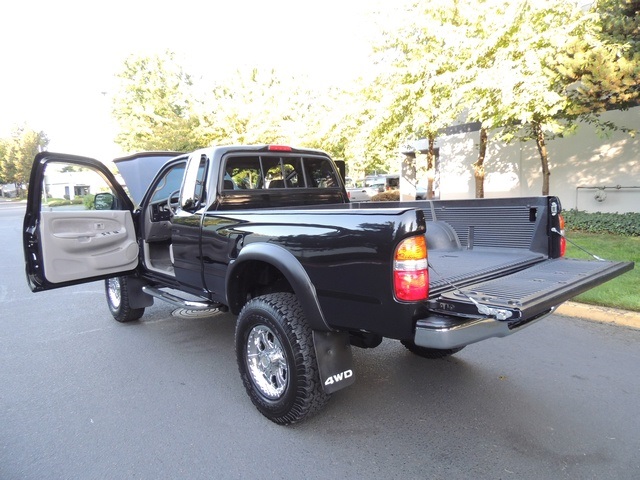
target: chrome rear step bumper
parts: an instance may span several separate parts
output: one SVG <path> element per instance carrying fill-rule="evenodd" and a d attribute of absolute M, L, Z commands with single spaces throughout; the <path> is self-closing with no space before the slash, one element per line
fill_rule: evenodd
<path fill-rule="evenodd" d="M 435 315 L 417 321 L 414 342 L 418 346 L 437 349 L 450 349 L 460 347 L 495 337 L 504 337 L 516 332 L 536 322 L 553 313 L 555 306 L 549 310 L 525 321 L 499 321 L 493 318 L 486 318 L 464 319 Z"/>

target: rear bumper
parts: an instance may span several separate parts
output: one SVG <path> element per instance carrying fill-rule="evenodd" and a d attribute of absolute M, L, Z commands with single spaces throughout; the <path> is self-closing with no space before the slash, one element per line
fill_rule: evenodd
<path fill-rule="evenodd" d="M 555 311 L 555 307 L 526 321 L 499 321 L 493 318 L 484 318 L 464 319 L 435 315 L 417 321 L 415 330 L 414 343 L 419 346 L 437 349 L 450 349 L 460 347 L 494 337 L 504 337 L 514 333 L 538 321 Z"/>
<path fill-rule="evenodd" d="M 444 292 L 428 302 L 431 315 L 416 322 L 414 344 L 428 348 L 445 349 L 456 348 L 490 338 L 507 336 L 543 318 L 553 312 L 558 305 L 587 290 L 630 270 L 635 266 L 632 262 L 589 261 L 559 258 L 549 259 L 510 274 Z"/>

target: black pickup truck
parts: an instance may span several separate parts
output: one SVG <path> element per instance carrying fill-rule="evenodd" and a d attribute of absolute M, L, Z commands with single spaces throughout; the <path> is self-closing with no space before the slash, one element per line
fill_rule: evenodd
<path fill-rule="evenodd" d="M 397 339 L 410 351 L 427 359 L 452 355 L 473 342 L 509 335 L 553 312 L 556 306 L 575 295 L 633 268 L 633 263 L 563 259 L 564 241 L 560 201 L 553 197 L 350 204 L 338 166 L 324 152 L 272 145 L 212 147 L 187 154 L 148 152 L 115 161 L 129 193 L 102 163 L 88 158 L 45 152 L 36 155 L 32 170 L 23 234 L 27 279 L 33 292 L 104 279 L 108 307 L 116 320 L 123 322 L 138 320 L 156 297 L 188 309 L 227 310 L 238 316 L 235 339 L 239 371 L 250 399 L 264 416 L 279 424 L 293 423 L 320 409 L 334 392 L 355 381 L 350 347 L 374 348 L 385 338 Z M 67 192 L 97 191 L 92 209 L 53 209 L 43 203 L 64 185 Z"/>

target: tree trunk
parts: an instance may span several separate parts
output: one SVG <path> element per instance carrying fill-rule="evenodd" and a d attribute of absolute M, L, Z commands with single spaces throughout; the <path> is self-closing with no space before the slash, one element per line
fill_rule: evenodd
<path fill-rule="evenodd" d="M 548 155 L 546 146 L 544 133 L 541 124 L 537 123 L 533 123 L 533 129 L 535 134 L 537 147 L 539 152 L 541 161 L 542 179 L 543 182 L 542 187 L 542 195 L 545 196 L 549 195 L 550 185 L 550 172 L 548 162 Z"/>
<path fill-rule="evenodd" d="M 481 127 L 480 132 L 480 139 L 478 159 L 472 166 L 474 170 L 475 184 L 475 194 L 476 198 L 484 198 L 484 187 L 485 171 L 484 164 L 488 140 L 487 131 L 486 127 Z"/>
<path fill-rule="evenodd" d="M 434 146 L 435 142 L 435 136 L 429 136 L 428 140 L 427 165 L 427 176 L 428 180 L 427 189 L 427 199 L 434 199 L 434 191 L 433 187 L 435 178 L 435 150 Z"/>

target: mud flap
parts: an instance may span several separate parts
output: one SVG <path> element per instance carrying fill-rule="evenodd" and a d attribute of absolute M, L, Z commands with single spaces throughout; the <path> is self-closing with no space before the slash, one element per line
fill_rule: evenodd
<path fill-rule="evenodd" d="M 149 284 L 136 277 L 130 276 L 127 279 L 127 292 L 130 304 L 133 309 L 151 307 L 154 303 L 153 297 L 143 292 L 142 287 Z"/>
<path fill-rule="evenodd" d="M 332 332 L 324 332 L 313 330 L 313 339 L 320 376 L 324 390 L 328 395 L 354 383 L 355 379 L 353 368 L 353 362 L 349 337 L 348 333 Z"/>

